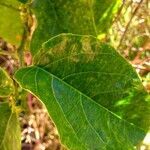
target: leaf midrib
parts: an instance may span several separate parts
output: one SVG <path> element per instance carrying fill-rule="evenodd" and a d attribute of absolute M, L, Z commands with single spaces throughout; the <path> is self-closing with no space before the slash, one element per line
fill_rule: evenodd
<path fill-rule="evenodd" d="M 55 98 L 55 100 L 59 106 L 61 110 L 63 113 L 63 115 L 70 127 L 73 131 L 76 137 L 80 144 L 81 143 L 81 145 L 82 145 L 87 149 L 85 146 L 86 145 L 84 145 L 80 142 L 79 138 L 80 139 L 76 133 L 73 127 L 70 123 L 68 119 L 67 119 L 65 114 L 62 108 L 57 100 L 57 98 L 56 98 L 53 86 L 53 78 L 52 76 L 51 86 L 54 98 Z"/>

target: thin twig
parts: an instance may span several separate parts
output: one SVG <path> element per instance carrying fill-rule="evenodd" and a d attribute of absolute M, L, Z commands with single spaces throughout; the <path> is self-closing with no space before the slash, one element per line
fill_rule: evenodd
<path fill-rule="evenodd" d="M 122 42 L 123 41 L 126 34 L 132 21 L 134 17 L 141 5 L 143 1 L 144 0 L 141 0 L 138 4 L 133 13 L 129 21 L 126 26 L 125 30 L 120 40 L 119 44 L 117 48 L 119 48 L 121 46 Z"/>

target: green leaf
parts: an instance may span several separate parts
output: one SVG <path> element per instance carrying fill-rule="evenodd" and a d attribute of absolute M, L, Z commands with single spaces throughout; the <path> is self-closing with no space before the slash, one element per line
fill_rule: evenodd
<path fill-rule="evenodd" d="M 50 38 L 61 33 L 70 33 L 86 35 L 92 35 L 96 36 L 103 32 L 106 32 L 111 24 L 114 15 L 121 2 L 121 0 L 106 0 L 105 2 L 102 0 L 91 0 L 93 1 L 85 0 L 74 0 L 70 1 L 66 0 L 34 0 L 33 2 L 32 9 L 34 13 L 36 16 L 38 26 L 34 34 L 33 33 L 33 38 L 31 42 L 31 50 L 33 55 L 35 55 L 41 47 L 41 44 L 46 41 Z"/>
<path fill-rule="evenodd" d="M 24 4 L 28 2 L 28 0 L 17 0 Z"/>
<path fill-rule="evenodd" d="M 0 103 L 0 150 L 20 150 L 21 148 L 21 135 L 19 123 L 17 116 L 15 113 L 12 113 L 9 107 L 8 103 Z"/>
<path fill-rule="evenodd" d="M 14 93 L 14 87 L 12 79 L 11 79 L 5 71 L 1 68 L 0 69 L 0 97 L 6 97 L 13 93 Z"/>
<path fill-rule="evenodd" d="M 22 87 L 27 90 L 31 92 L 41 100 L 46 106 L 49 113 L 56 125 L 58 129 L 62 143 L 69 149 L 74 150 L 78 149 L 83 150 L 89 149 L 112 150 L 120 149 L 125 150 L 134 149 L 133 146 L 134 146 L 143 139 L 145 134 L 144 131 L 138 128 L 134 125 L 129 123 L 126 121 L 121 119 L 116 115 L 111 112 L 107 109 L 95 102 L 90 98 L 85 95 L 76 89 L 67 84 L 63 81 L 50 73 L 38 67 L 29 67 L 27 68 L 21 69 L 15 74 L 15 78 Z"/>
<path fill-rule="evenodd" d="M 35 56 L 34 63 L 42 67 L 49 72 L 53 74 L 69 84 L 91 98 L 96 102 L 100 104 L 118 115 L 122 118 L 127 120 L 133 123 L 142 128 L 147 129 L 150 124 L 150 102 L 146 100 L 147 94 L 137 74 L 130 64 L 110 46 L 106 44 L 101 43 L 95 38 L 91 36 L 81 36 L 69 34 L 62 34 L 55 37 L 44 43 L 42 48 L 40 52 Z"/>
<path fill-rule="evenodd" d="M 19 9 L 20 3 L 15 0 L 1 0 L 0 3 L 0 15 L 1 13 L 0 22 L 0 37 L 2 37 L 9 42 L 13 44 L 18 46 L 21 40 L 22 33 L 23 31 L 23 27 L 20 17 L 20 13 Z"/>
<path fill-rule="evenodd" d="M 17 1 L 19 0 L 1 0 L 0 3 L 1 6 L 3 6 L 13 9 L 18 9 L 21 3 L 19 2 Z"/>

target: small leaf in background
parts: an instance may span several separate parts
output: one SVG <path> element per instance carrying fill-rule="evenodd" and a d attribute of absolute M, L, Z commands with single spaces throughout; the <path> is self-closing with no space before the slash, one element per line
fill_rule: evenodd
<path fill-rule="evenodd" d="M 88 96 L 98 103 L 102 105 L 119 116 L 143 128 L 147 129 L 150 124 L 150 102 L 146 100 L 147 94 L 137 74 L 131 65 L 109 45 L 100 42 L 95 38 L 91 36 L 81 36 L 70 34 L 62 34 L 55 37 L 44 43 L 42 48 L 40 52 L 35 56 L 34 63 L 40 66 L 49 72 L 53 74 Z"/>
<path fill-rule="evenodd" d="M 20 150 L 21 148 L 21 135 L 19 123 L 18 119 L 16 114 L 11 112 L 11 108 L 10 110 L 8 103 L 0 103 L 0 150 Z"/>
<path fill-rule="evenodd" d="M 144 47 L 145 44 L 150 41 L 150 37 L 146 35 L 144 35 L 140 36 L 142 35 L 135 37 L 133 40 L 134 47 L 139 48 L 140 47 Z"/>
<path fill-rule="evenodd" d="M 22 87 L 27 90 L 31 92 L 41 100 L 45 105 L 49 113 L 53 120 L 56 125 L 59 132 L 62 143 L 69 149 L 73 150 L 78 149 L 82 150 L 91 149 L 96 149 L 107 150 L 120 149 L 125 150 L 130 149 L 134 149 L 134 146 L 140 142 L 145 136 L 145 132 L 137 127 L 121 119 L 107 109 L 95 102 L 93 100 L 72 87 L 60 79 L 44 70 L 38 67 L 30 67 L 21 69 L 15 74 L 15 78 Z"/>
<path fill-rule="evenodd" d="M 13 93 L 14 92 L 14 88 L 13 81 L 12 80 L 2 68 L 0 68 L 0 97 L 6 97 Z"/>
<path fill-rule="evenodd" d="M 121 0 L 106 0 L 105 2 L 102 0 L 95 0 L 91 1 L 87 0 L 82 1 L 76 0 L 69 1 L 67 0 L 56 0 L 34 0 L 33 2 L 32 9 L 35 15 L 36 15 L 37 23 L 37 28 L 33 35 L 33 38 L 31 42 L 31 50 L 33 55 L 35 55 L 41 47 L 41 44 L 46 41 L 50 38 L 61 33 L 70 33 L 86 35 L 92 35 L 96 36 L 104 32 L 107 32 L 112 22 L 112 20 L 117 9 L 120 5 Z"/>
<path fill-rule="evenodd" d="M 0 15 L 1 13 L 0 22 L 0 37 L 2 37 L 7 41 L 12 44 L 17 45 L 15 46 L 19 46 L 21 39 L 23 30 L 23 26 L 20 18 L 20 13 L 19 9 L 20 3 L 15 0 L 1 0 L 0 3 Z"/>

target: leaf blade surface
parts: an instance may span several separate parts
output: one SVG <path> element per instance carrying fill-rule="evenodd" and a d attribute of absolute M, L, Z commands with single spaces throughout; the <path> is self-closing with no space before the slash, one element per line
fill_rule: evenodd
<path fill-rule="evenodd" d="M 9 103 L 0 103 L 0 150 L 20 150 L 21 148 L 21 135 L 19 122 L 16 114 L 11 112 L 11 110 L 8 104 Z"/>
<path fill-rule="evenodd" d="M 19 46 L 21 39 L 23 31 L 23 27 L 20 16 L 20 12 L 19 8 L 20 4 L 17 0 L 1 0 L 0 3 L 0 15 L 1 13 L 0 22 L 0 37 L 4 38 L 5 40 L 14 45 Z"/>
<path fill-rule="evenodd" d="M 119 0 L 108 0 L 104 2 L 103 0 L 91 0 L 93 1 L 85 0 L 74 0 L 70 1 L 64 0 L 63 1 L 59 0 L 56 1 L 52 0 L 34 0 L 33 3 L 31 10 L 32 9 L 36 17 L 37 21 L 37 27 L 33 35 L 33 38 L 31 42 L 31 51 L 34 56 L 37 53 L 41 47 L 41 44 L 46 41 L 50 38 L 59 34 L 64 33 L 70 33 L 86 35 L 92 35 L 96 36 L 102 33 L 106 33 L 111 24 L 114 15 L 120 5 L 121 1 Z"/>
<path fill-rule="evenodd" d="M 137 74 L 131 65 L 113 48 L 107 44 L 99 42 L 100 41 L 92 36 L 83 36 L 71 34 L 61 34 L 51 39 L 44 43 L 42 48 L 39 53 L 35 56 L 34 63 L 39 66 L 58 77 L 67 83 L 80 91 L 98 103 L 115 113 L 122 118 L 131 122 L 142 128 L 146 129 L 149 127 L 150 123 L 149 119 L 150 115 L 150 103 L 147 99 L 147 94 Z"/>
<path fill-rule="evenodd" d="M 58 129 L 62 143 L 70 149 L 101 149 L 108 150 L 112 149 L 121 148 L 124 144 L 124 149 L 133 149 L 133 146 L 139 142 L 143 138 L 145 134 L 142 130 L 131 124 L 121 119 L 107 109 L 100 105 L 96 103 L 88 97 L 83 94 L 79 91 L 75 89 L 58 78 L 44 70 L 38 67 L 29 67 L 20 70 L 16 73 L 15 78 L 22 87 L 27 90 L 31 92 L 39 98 L 45 105 L 49 113 L 56 125 Z"/>

